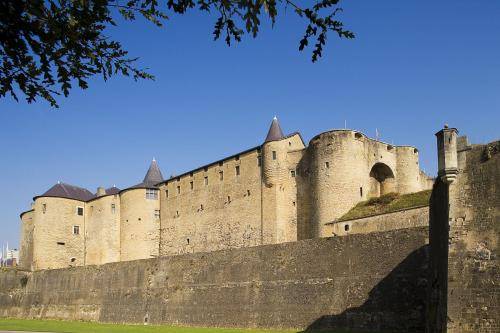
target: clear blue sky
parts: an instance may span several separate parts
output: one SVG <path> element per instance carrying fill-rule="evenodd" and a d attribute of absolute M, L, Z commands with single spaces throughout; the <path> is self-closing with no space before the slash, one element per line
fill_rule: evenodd
<path fill-rule="evenodd" d="M 157 79 L 153 82 L 135 82 L 130 79 L 116 78 L 105 83 L 100 79 L 93 80 L 86 91 L 74 90 L 68 99 L 60 99 L 61 109 L 55 110 L 42 102 L 31 105 L 0 99 L 0 243 L 18 244 L 20 224 L 18 214 L 29 208 L 32 196 L 42 193 L 59 180 L 94 190 L 100 185 L 125 187 L 141 181 L 152 157 L 156 157 L 165 177 L 180 173 L 261 143 L 273 116 L 277 114 L 285 132 L 300 131 L 307 142 L 316 133 L 346 125 L 374 137 L 376 127 L 385 141 L 416 146 L 420 149 L 421 166 L 430 174 L 436 173 L 435 133 L 445 122 L 458 128 L 474 142 L 486 142 L 498 139 L 500 116 L 500 1 L 394 1 L 344 1 L 344 22 L 358 35 L 354 41 L 340 40 L 331 35 L 324 58 L 314 65 L 310 61 L 310 53 L 299 53 L 296 48 L 305 24 L 291 13 L 279 18 L 276 28 L 263 30 L 258 39 L 246 38 L 241 44 L 228 48 L 221 42 L 211 41 L 213 18 L 195 14 L 184 17 L 173 17 L 162 30 L 142 23 L 122 25 L 111 32 L 129 49 L 132 56 L 140 56 L 142 65 L 150 67 Z"/>

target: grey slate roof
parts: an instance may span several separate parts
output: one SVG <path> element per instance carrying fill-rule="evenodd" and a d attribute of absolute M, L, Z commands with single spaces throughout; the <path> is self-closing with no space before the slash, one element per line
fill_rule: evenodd
<path fill-rule="evenodd" d="M 158 164 L 155 159 L 153 159 L 149 168 L 142 182 L 131 187 L 128 189 L 137 188 L 153 188 L 157 187 L 156 185 L 164 181 L 164 179 L 160 170 Z"/>
<path fill-rule="evenodd" d="M 270 127 L 266 138 L 264 142 L 268 142 L 273 141 L 280 140 L 284 138 L 284 135 L 282 130 L 279 124 L 277 117 L 274 117 Z"/>
<path fill-rule="evenodd" d="M 105 191 L 107 195 L 114 195 L 119 193 L 120 191 L 120 189 L 114 186 L 112 187 L 105 190 Z"/>
<path fill-rule="evenodd" d="M 72 185 L 63 183 L 58 183 L 53 186 L 47 191 L 39 197 L 57 197 L 64 198 L 73 199 L 81 201 L 87 201 L 93 199 L 95 195 L 87 189 Z"/>

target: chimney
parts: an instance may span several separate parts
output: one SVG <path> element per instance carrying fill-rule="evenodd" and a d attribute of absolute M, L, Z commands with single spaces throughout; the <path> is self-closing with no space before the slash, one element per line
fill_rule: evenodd
<path fill-rule="evenodd" d="M 456 179 L 458 172 L 457 147 L 457 136 L 458 132 L 456 128 L 448 128 L 448 125 L 445 124 L 444 128 L 435 134 L 437 138 L 438 162 L 438 175 L 445 183 L 450 184 Z"/>
<path fill-rule="evenodd" d="M 106 195 L 106 191 L 105 191 L 104 187 L 98 187 L 97 190 L 97 195 L 98 197 Z"/>

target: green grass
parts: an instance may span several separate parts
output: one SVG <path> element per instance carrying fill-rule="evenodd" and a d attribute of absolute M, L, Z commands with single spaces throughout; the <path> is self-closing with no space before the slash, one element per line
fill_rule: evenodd
<path fill-rule="evenodd" d="M 373 198 L 359 203 L 353 208 L 339 219 L 339 221 L 354 219 L 376 215 L 394 212 L 399 210 L 406 209 L 428 205 L 431 193 L 431 190 L 426 190 L 424 191 L 403 195 L 399 195 L 395 193 L 390 193 L 377 198 Z"/>
<path fill-rule="evenodd" d="M 70 321 L 46 320 L 5 319 L 0 318 L 0 330 L 45 332 L 84 333 L 162 333 L 295 333 L 300 331 L 294 330 L 275 330 L 253 329 L 210 328 L 190 327 L 143 325 L 132 325 L 106 324 L 86 322 Z M 344 331 L 335 330 L 337 331 L 320 331 L 323 333 L 347 333 Z"/>

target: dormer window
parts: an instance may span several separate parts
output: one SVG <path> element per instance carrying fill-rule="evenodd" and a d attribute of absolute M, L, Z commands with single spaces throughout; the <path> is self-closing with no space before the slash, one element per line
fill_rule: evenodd
<path fill-rule="evenodd" d="M 158 198 L 158 190 L 154 189 L 146 189 L 146 199 L 155 200 L 159 199 Z"/>

